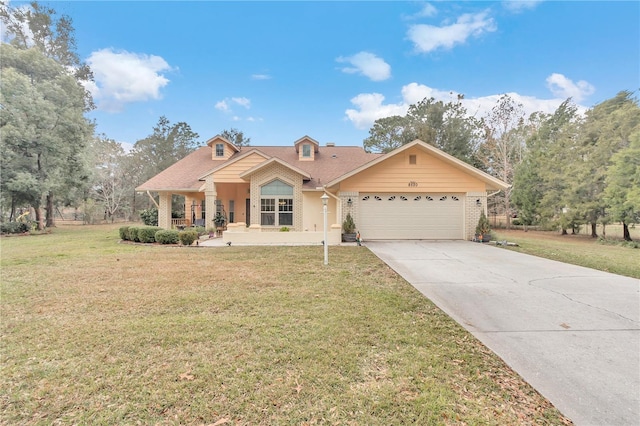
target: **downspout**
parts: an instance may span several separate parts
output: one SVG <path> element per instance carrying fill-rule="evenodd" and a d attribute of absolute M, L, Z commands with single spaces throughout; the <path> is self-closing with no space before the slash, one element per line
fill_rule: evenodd
<path fill-rule="evenodd" d="M 158 204 L 150 193 L 150 192 L 148 189 L 146 192 L 149 197 L 153 203 L 156 207 L 158 209 L 159 209 L 159 205 Z"/>

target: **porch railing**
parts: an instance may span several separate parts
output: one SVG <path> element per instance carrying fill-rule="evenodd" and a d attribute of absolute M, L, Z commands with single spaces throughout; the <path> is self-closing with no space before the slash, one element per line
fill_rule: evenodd
<path fill-rule="evenodd" d="M 171 227 L 173 228 L 177 228 L 181 227 L 183 228 L 187 226 L 189 226 L 189 224 L 186 218 L 172 218 L 171 221 Z"/>

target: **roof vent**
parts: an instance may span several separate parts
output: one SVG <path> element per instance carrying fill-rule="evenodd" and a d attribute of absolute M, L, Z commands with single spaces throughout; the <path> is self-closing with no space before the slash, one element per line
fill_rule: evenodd
<path fill-rule="evenodd" d="M 333 142 L 327 142 L 326 145 L 328 147 L 335 147 L 335 143 Z"/>
<path fill-rule="evenodd" d="M 337 156 L 338 155 L 334 154 L 333 153 L 332 158 L 337 158 Z"/>

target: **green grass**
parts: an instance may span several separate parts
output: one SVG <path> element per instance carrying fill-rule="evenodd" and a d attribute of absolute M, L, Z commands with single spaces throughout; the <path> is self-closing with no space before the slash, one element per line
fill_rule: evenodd
<path fill-rule="evenodd" d="M 533 231 L 526 232 L 522 231 L 495 230 L 494 233 L 497 240 L 505 240 L 517 243 L 519 247 L 506 247 L 512 250 L 546 258 L 636 278 L 640 278 L 640 249 L 621 245 L 603 244 L 597 240 L 586 235 L 568 235 L 562 236 L 555 232 Z M 640 239 L 636 236 L 636 241 Z"/>
<path fill-rule="evenodd" d="M 327 424 L 338 425 L 471 424 L 569 424 L 568 420 L 510 369 L 503 362 L 363 247 L 330 247 L 330 265 L 322 266 L 322 247 L 170 247 L 118 244 L 117 226 L 58 227 L 51 235 L 2 238 L 1 334 L 0 421 L 4 424 Z"/>

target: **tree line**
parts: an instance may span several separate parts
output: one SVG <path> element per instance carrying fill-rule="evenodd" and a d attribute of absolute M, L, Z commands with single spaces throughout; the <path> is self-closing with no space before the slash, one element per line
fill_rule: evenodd
<path fill-rule="evenodd" d="M 151 198 L 135 193 L 135 187 L 198 148 L 200 136 L 185 122 L 172 123 L 163 115 L 146 138 L 136 141 L 131 152 L 125 152 L 122 145 L 107 136 L 95 134 L 95 124 L 84 115 L 95 107 L 85 85 L 93 79 L 90 68 L 78 58 L 72 20 L 34 2 L 29 9 L 0 4 L 0 18 L 10 40 L 0 43 L 2 62 L 0 101 L 0 171 L 0 207 L 2 220 L 15 220 L 22 208 L 34 208 L 36 225 L 41 229 L 55 225 L 55 214 L 59 206 L 82 207 L 83 213 L 92 217 L 137 219 L 137 212 L 153 205 Z M 640 219 L 640 107 L 633 92 L 623 91 L 582 113 L 569 98 L 551 114 L 536 112 L 526 117 L 523 106 L 507 95 L 502 96 L 487 115 L 479 118 L 469 113 L 463 105 L 463 95 L 449 102 L 427 98 L 410 106 L 406 115 L 382 118 L 375 121 L 362 145 L 368 152 L 388 152 L 413 140 L 420 139 L 510 184 L 510 188 L 492 197 L 491 210 L 510 219 L 516 216 L 524 225 L 541 225 L 566 231 L 590 223 L 592 236 L 596 237 L 596 225 L 617 222 L 623 223 L 624 238 L 630 240 L 629 227 Z M 220 134 L 236 145 L 247 145 L 251 142 L 240 130 L 223 130 Z"/>

